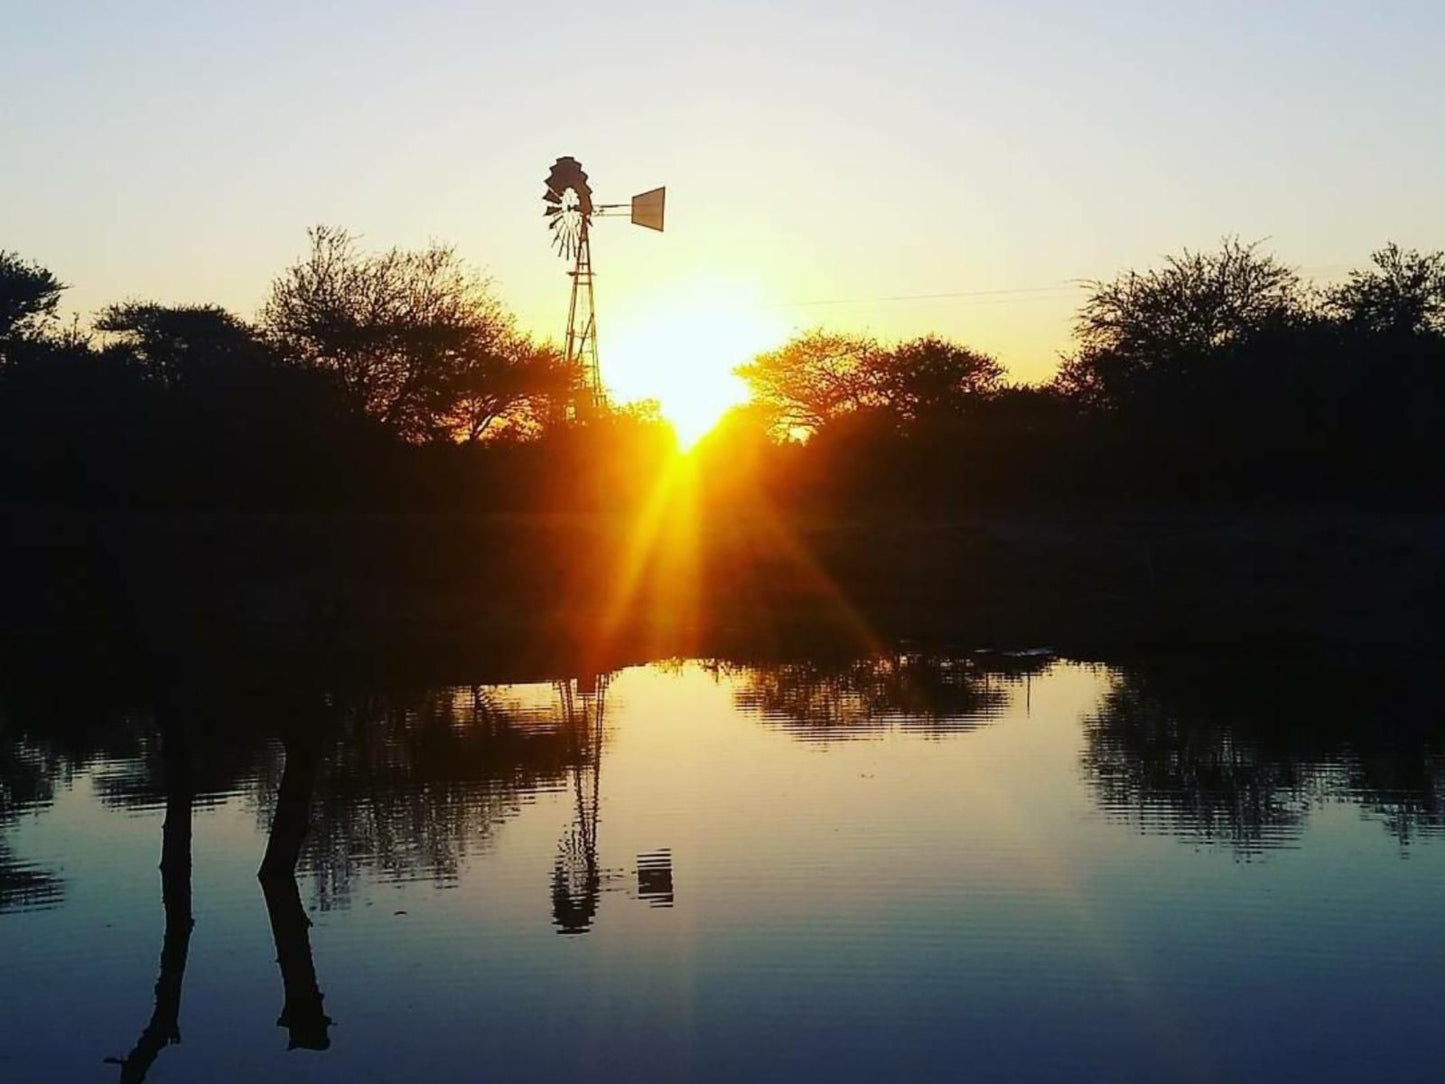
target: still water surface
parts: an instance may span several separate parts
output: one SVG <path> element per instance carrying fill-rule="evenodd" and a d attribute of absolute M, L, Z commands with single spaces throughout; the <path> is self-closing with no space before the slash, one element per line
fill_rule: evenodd
<path fill-rule="evenodd" d="M 758 666 L 689 660 L 548 683 L 342 695 L 283 693 L 238 705 L 219 687 L 96 721 L 25 702 L 6 708 L 0 747 L 0 1081 L 122 1081 L 1240 1079 L 1437 1079 L 1445 1060 L 1445 773 L 1438 713 L 1333 670 L 1215 664 L 1113 667 L 1044 656 L 907 655 Z"/>

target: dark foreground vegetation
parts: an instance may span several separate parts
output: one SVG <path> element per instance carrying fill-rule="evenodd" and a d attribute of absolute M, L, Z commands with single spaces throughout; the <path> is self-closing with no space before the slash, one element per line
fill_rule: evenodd
<path fill-rule="evenodd" d="M 996 359 L 932 336 L 897 345 L 815 330 L 739 368 L 754 393 L 685 459 L 652 406 L 590 409 L 581 374 L 518 331 L 489 288 L 446 248 L 366 254 L 341 230 L 314 230 L 308 255 L 279 276 L 254 322 L 212 306 L 112 305 L 87 326 L 59 318 L 63 284 L 47 269 L 0 253 L 0 495 L 5 511 L 6 642 L 13 647 L 61 629 L 159 658 L 212 637 L 341 656 L 513 641 L 690 651 L 722 636 L 787 639 L 801 626 L 827 625 L 851 639 L 928 633 L 984 642 L 1122 643 L 1283 638 L 1417 647 L 1431 640 L 1442 593 L 1436 574 L 1445 538 L 1445 256 L 1387 247 L 1336 288 L 1312 289 L 1272 256 L 1236 241 L 1088 287 L 1073 351 L 1045 385 L 1011 385 Z"/>

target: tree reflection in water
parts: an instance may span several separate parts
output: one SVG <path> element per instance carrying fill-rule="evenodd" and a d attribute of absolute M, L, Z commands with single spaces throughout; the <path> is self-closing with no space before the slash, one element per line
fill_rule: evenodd
<path fill-rule="evenodd" d="M 471 686 L 350 697 L 328 696 L 327 722 L 314 791 L 312 826 L 300 851 L 299 868 L 310 876 L 320 909 L 346 906 L 358 879 L 369 870 L 392 882 L 428 879 L 439 886 L 455 883 L 468 852 L 486 844 L 499 823 L 517 814 L 536 791 L 559 789 L 578 751 L 553 710 L 504 687 Z M 262 823 L 274 821 L 277 764 L 274 756 L 264 759 L 256 788 Z"/>
<path fill-rule="evenodd" d="M 12 857 L 7 838 L 8 831 L 23 814 L 38 813 L 52 805 L 57 788 L 68 788 L 75 772 L 107 756 L 122 761 L 138 754 L 140 734 L 153 732 L 149 721 L 121 714 L 96 691 L 85 675 L 68 675 L 64 684 L 54 685 L 43 679 L 37 682 L 29 667 L 18 672 L 0 671 L 0 912 L 45 908 L 58 905 L 64 900 L 64 884 L 58 874 Z"/>
<path fill-rule="evenodd" d="M 58 905 L 63 899 L 63 884 L 55 874 L 16 859 L 11 853 L 5 833 L 21 814 L 38 811 L 49 806 L 53 798 L 55 767 L 42 751 L 20 737 L 9 741 L 4 716 L 0 714 L 0 912 L 46 908 Z"/>
<path fill-rule="evenodd" d="M 13 857 L 4 838 L 0 836 L 0 914 L 10 911 L 39 910 L 59 905 L 64 897 L 63 881 L 51 871 L 35 868 L 32 864 L 19 861 Z"/>
<path fill-rule="evenodd" d="M 1224 843 L 1247 855 L 1290 842 L 1300 835 L 1311 810 L 1327 802 L 1350 802 L 1381 821 L 1404 846 L 1418 833 L 1445 830 L 1445 722 L 1436 715 L 1418 674 L 1405 667 L 1343 669 L 1312 660 L 1251 659 L 1208 662 L 1159 661 L 1120 668 L 1098 709 L 1085 722 L 1084 765 L 1101 807 L 1148 830 L 1174 833 L 1196 841 Z"/>
<path fill-rule="evenodd" d="M 576 808 L 549 870 L 551 918 L 559 934 L 593 929 L 602 893 L 626 880 L 598 865 L 600 779 L 607 677 L 525 687 L 473 686 L 330 694 L 276 685 L 246 693 L 211 682 L 169 692 L 151 712 L 41 710 L 47 699 L 7 700 L 0 715 L 0 832 L 53 800 L 54 791 L 83 767 L 104 804 L 127 809 L 163 807 L 161 889 L 164 928 L 149 1020 L 120 1065 L 122 1081 L 138 1081 L 180 1033 L 181 992 L 191 940 L 191 817 L 194 807 L 240 794 L 252 803 L 269 835 L 259 874 L 284 989 L 280 1023 L 292 1047 L 327 1048 L 330 1027 L 311 953 L 310 928 L 298 874 L 321 908 L 344 905 L 363 876 L 451 884 L 470 853 L 540 791 L 564 792 Z M 1142 660 L 1115 667 L 1101 700 L 1083 719 L 1083 768 L 1100 807 L 1145 829 L 1226 845 L 1246 856 L 1292 840 L 1322 803 L 1349 803 L 1380 823 L 1404 846 L 1421 834 L 1445 831 L 1445 730 L 1421 666 L 1198 657 L 1188 660 Z M 966 731 L 995 719 L 1056 662 L 1044 655 L 950 654 L 908 651 L 855 659 L 706 664 L 732 685 L 735 705 L 801 741 L 834 740 L 893 732 L 933 737 Z M 11 859 L 0 835 L 0 911 L 60 901 L 60 878 Z M 636 897 L 657 907 L 673 903 L 671 854 L 663 850 L 637 857 Z"/>
<path fill-rule="evenodd" d="M 898 652 L 859 658 L 826 661 L 802 660 L 759 666 L 715 665 L 720 673 L 739 681 L 734 699 L 738 707 L 804 740 L 836 740 L 869 736 L 890 728 L 933 736 L 973 729 L 998 718 L 1008 701 L 1009 688 L 1045 671 L 1053 660 L 1048 652 L 978 653 L 960 656 L 910 652 Z"/>

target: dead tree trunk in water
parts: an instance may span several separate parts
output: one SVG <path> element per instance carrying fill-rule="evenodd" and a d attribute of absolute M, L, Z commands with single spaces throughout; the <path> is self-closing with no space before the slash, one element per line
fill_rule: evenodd
<path fill-rule="evenodd" d="M 171 720 L 162 723 L 161 748 L 166 803 L 160 868 L 165 921 L 159 973 L 155 986 L 153 1015 L 129 1054 L 119 1062 L 121 1084 L 140 1084 L 163 1048 L 181 1041 L 179 1022 L 182 987 L 193 923 L 191 891 L 192 865 L 192 817 L 194 786 L 188 749 L 183 728 Z"/>
<path fill-rule="evenodd" d="M 286 760 L 273 822 L 258 876 L 266 902 L 284 988 L 284 1005 L 276 1024 L 288 1028 L 290 1049 L 301 1048 L 324 1050 L 330 1046 L 328 1029 L 332 1021 L 323 1011 L 323 997 L 316 978 L 309 939 L 310 923 L 300 897 L 295 871 L 309 827 L 309 811 L 320 759 L 321 733 L 305 730 L 285 740 Z"/>

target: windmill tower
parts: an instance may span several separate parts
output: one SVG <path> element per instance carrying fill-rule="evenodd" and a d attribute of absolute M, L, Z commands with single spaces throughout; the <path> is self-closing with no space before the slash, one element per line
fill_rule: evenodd
<path fill-rule="evenodd" d="M 545 180 L 544 208 L 555 249 L 563 259 L 571 261 L 571 287 L 564 355 L 569 370 L 583 373 L 586 393 L 575 409 L 578 413 L 595 414 L 606 404 L 606 391 L 601 379 L 598 357 L 596 307 L 590 247 L 591 219 L 628 213 L 632 223 L 661 232 L 664 227 L 665 188 L 660 187 L 634 196 L 629 204 L 594 204 L 588 177 L 575 157 L 558 157 Z"/>

